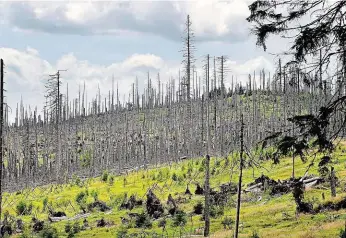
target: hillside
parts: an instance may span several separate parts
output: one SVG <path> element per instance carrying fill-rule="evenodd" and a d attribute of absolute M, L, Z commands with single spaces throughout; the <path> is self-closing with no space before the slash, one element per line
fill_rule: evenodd
<path fill-rule="evenodd" d="M 34 216 L 57 229 L 59 237 L 67 237 L 65 227 L 68 222 L 64 220 L 52 223 L 48 221 L 48 207 L 55 212 L 65 212 L 69 219 L 81 213 L 81 206 L 85 209 L 87 215 L 88 228 L 75 233 L 75 237 L 121 237 L 119 232 L 127 230 L 128 235 L 122 237 L 163 237 L 177 237 L 189 234 L 202 234 L 204 223 L 201 219 L 202 215 L 192 214 L 195 205 L 199 202 L 204 203 L 204 196 L 194 194 L 197 183 L 203 185 L 204 172 L 203 159 L 195 159 L 151 169 L 131 172 L 127 175 L 117 176 L 105 173 L 100 177 L 87 179 L 83 181 L 76 176 L 70 184 L 44 186 L 33 189 L 26 189 L 16 193 L 4 194 L 3 210 L 8 211 L 13 220 L 22 219 L 25 226 L 25 235 L 31 233 L 33 223 L 30 218 Z M 336 237 L 344 226 L 344 222 L 346 218 L 346 210 L 320 212 L 316 214 L 300 214 L 296 216 L 296 205 L 291 192 L 283 195 L 270 195 L 270 187 L 265 191 L 243 193 L 242 197 L 240 237 L 249 237 L 255 230 L 260 237 Z M 315 208 L 320 204 L 325 204 L 329 201 L 336 202 L 346 198 L 345 183 L 346 169 L 346 143 L 339 145 L 333 155 L 333 162 L 339 182 L 337 189 L 337 197 L 331 200 L 329 185 L 323 184 L 306 189 L 304 201 L 311 201 Z M 290 178 L 292 171 L 292 160 L 284 157 L 279 165 L 273 165 L 272 161 L 263 161 L 260 166 L 255 168 L 249 167 L 244 171 L 243 184 L 243 189 L 256 178 L 263 174 L 274 180 L 284 180 Z M 235 209 L 236 195 L 231 193 L 223 206 L 215 206 L 212 210 L 211 229 L 212 237 L 232 237 L 234 224 L 229 222 L 231 229 L 224 229 L 222 221 L 235 220 Z M 232 170 L 232 165 L 237 157 L 235 154 L 227 159 L 223 158 L 211 158 L 211 188 L 218 192 L 221 184 L 226 184 L 230 179 L 236 184 L 238 177 L 237 169 Z M 150 189 L 160 199 L 165 211 L 158 219 L 142 217 L 141 222 L 136 223 L 137 218 L 130 219 L 129 214 L 136 218 L 135 213 L 141 214 L 145 210 L 146 198 L 145 193 Z M 119 209 L 126 193 L 128 198 L 134 194 L 137 200 L 143 199 L 143 204 L 135 206 L 133 210 Z M 170 217 L 167 210 L 172 207 L 166 204 L 169 194 L 171 194 L 179 209 L 186 213 L 186 217 L 177 215 Z M 89 211 L 88 204 L 93 203 L 95 198 L 99 201 L 103 201 L 111 210 L 103 212 L 93 209 Z M 313 158 L 309 158 L 306 163 L 296 160 L 295 172 L 297 177 L 304 175 L 307 167 Z M 21 207 L 29 208 L 32 203 L 32 210 L 25 215 L 18 215 L 16 211 Z M 103 217 L 106 223 L 106 227 L 96 227 L 98 222 Z M 76 221 L 82 227 L 84 218 L 80 218 L 69 222 L 72 226 Z M 309 174 L 319 175 L 314 165 L 310 170 Z M 187 185 L 193 195 L 184 195 Z M 139 224 L 153 228 L 135 228 Z M 158 226 L 165 224 L 161 220 L 166 220 L 165 230 Z M 181 226 L 179 222 L 183 222 L 185 217 L 187 225 Z M 87 193 L 84 201 L 81 192 Z M 18 234 L 14 237 L 30 237 Z M 78 195 L 80 203 L 75 203 Z M 321 199 L 324 192 L 325 200 Z M 179 225 L 174 227 L 174 221 Z"/>
<path fill-rule="evenodd" d="M 240 115 L 244 115 L 246 146 L 249 148 L 273 131 L 293 129 L 293 125 L 285 119 L 294 115 L 299 115 L 309 112 L 316 112 L 321 104 L 321 99 L 327 100 L 332 96 L 328 94 L 321 98 L 303 91 L 297 93 L 292 86 L 286 93 L 271 91 L 258 90 L 245 94 L 234 94 L 226 98 L 211 98 L 207 100 L 198 97 L 188 104 L 183 101 L 130 110 L 122 109 L 87 115 L 68 116 L 57 125 L 46 119 L 43 121 L 33 116 L 25 119 L 22 115 L 17 125 L 4 127 L 4 172 L 3 186 L 8 191 L 37 186 L 67 179 L 73 175 L 84 176 L 98 176 L 106 169 L 120 173 L 129 168 L 166 163 L 176 161 L 181 157 L 196 158 L 205 155 L 208 131 L 210 144 L 209 153 L 213 156 L 224 157 L 232 151 L 239 149 L 239 132 Z"/>

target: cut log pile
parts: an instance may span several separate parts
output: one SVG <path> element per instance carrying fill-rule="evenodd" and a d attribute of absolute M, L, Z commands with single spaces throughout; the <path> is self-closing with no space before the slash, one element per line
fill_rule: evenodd
<path fill-rule="evenodd" d="M 244 191 L 245 192 L 258 192 L 266 190 L 270 190 L 270 195 L 281 195 L 286 194 L 292 191 L 293 188 L 295 183 L 300 182 L 298 181 L 303 182 L 305 189 L 308 188 L 312 187 L 324 181 L 321 177 L 312 176 L 314 175 L 309 176 L 305 176 L 298 178 L 291 178 L 287 180 L 280 181 L 280 180 L 276 181 L 272 179 L 271 180 L 268 176 L 262 175 L 254 180 L 254 182 L 250 183 Z"/>

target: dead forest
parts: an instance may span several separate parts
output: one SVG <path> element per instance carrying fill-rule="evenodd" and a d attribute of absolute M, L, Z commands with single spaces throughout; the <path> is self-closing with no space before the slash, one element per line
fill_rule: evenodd
<path fill-rule="evenodd" d="M 174 79 L 165 84 L 161 83 L 159 74 L 153 80 L 148 72 L 147 85 L 144 94 L 140 95 L 136 81 L 133 85 L 128 101 L 120 103 L 118 86 L 109 91 L 109 96 L 102 99 L 98 91 L 94 99 L 88 100 L 82 88 L 77 98 L 70 98 L 66 87 L 59 82 L 59 73 L 52 75 L 51 82 L 54 89 L 46 99 L 51 101 L 45 106 L 43 117 L 37 111 L 24 108 L 22 101 L 16 109 L 16 120 L 11 125 L 6 119 L 3 128 L 4 164 L 3 169 L 3 188 L 8 191 L 50 183 L 66 181 L 74 175 L 87 177 L 100 175 L 105 169 L 118 174 L 151 166 L 174 162 L 187 158 L 203 157 L 207 150 L 212 157 L 223 157 L 234 151 L 239 150 L 240 114 L 244 119 L 244 144 L 247 151 L 271 133 L 291 129 L 289 133 L 294 133 L 294 125 L 285 119 L 305 113 L 315 113 L 324 103 L 332 100 L 337 95 L 345 95 L 345 87 L 311 73 L 302 72 L 298 67 L 281 67 L 281 62 L 276 72 L 271 75 L 263 70 L 258 73 L 249 74 L 246 84 L 238 82 L 232 77 L 231 88 L 225 88 L 226 73 L 223 66 L 226 57 L 212 58 L 206 56 L 205 75 L 197 78 L 192 72 L 190 94 L 187 90 L 185 78 Z M 330 127 L 330 132 L 341 123 L 337 113 Z M 5 110 L 5 119 L 9 116 Z"/>
<path fill-rule="evenodd" d="M 86 93 L 86 85 L 79 85 L 78 94 L 69 94 L 69 84 L 63 84 L 63 69 L 47 77 L 43 110 L 27 105 L 23 98 L 11 110 L 4 100 L 6 93 L 5 59 L 1 59 L 0 130 L 0 217 L 5 210 L 0 237 L 4 235 L 6 226 L 12 229 L 15 219 L 10 213 L 25 217 L 29 230 L 38 233 L 45 230 L 43 220 L 48 214 L 48 221 L 58 228 L 57 234 L 75 235 L 79 232 L 92 233 L 88 221 L 100 229 L 99 237 L 108 236 L 111 229 L 124 238 L 127 231 L 136 238 L 147 229 L 150 238 L 162 231 L 161 237 L 196 235 L 224 234 L 246 235 L 254 228 L 252 237 L 258 237 L 256 229 L 266 237 L 275 236 L 282 232 L 307 237 L 308 233 L 302 233 L 309 227 L 311 233 L 335 234 L 335 228 L 341 226 L 346 216 L 332 213 L 346 208 L 345 156 L 346 110 L 346 29 L 344 25 L 346 2 L 338 1 L 325 8 L 324 1 L 254 1 L 249 7 L 250 15 L 246 20 L 252 24 L 252 34 L 258 38 L 256 44 L 266 50 L 267 35 L 283 35 L 298 32 L 289 50 L 279 56 L 273 73 L 264 68 L 250 73 L 240 80 L 232 71 L 227 55 L 196 57 L 193 29 L 189 14 L 186 19 L 182 45 L 182 68 L 168 79 L 162 77 L 163 73 L 148 72 L 146 78 L 137 78 L 132 82 L 130 92 L 122 92 L 118 81 L 112 79 L 112 86 L 106 93 L 96 89 L 92 95 Z M 319 5 L 320 11 L 310 23 L 293 25 Z M 84 228 L 77 231 L 71 233 L 70 220 L 84 218 Z M 18 225 L 18 219 L 16 235 L 24 232 L 24 227 Z M 278 10 L 278 6 L 287 8 L 288 16 Z M 9 112 L 15 114 L 14 122 L 9 120 Z M 345 238 L 346 225 L 340 236 Z M 8 226 L 10 216 L 13 224 Z M 286 55 L 294 56 L 290 61 Z M 331 199 L 325 199 L 330 193 Z"/>

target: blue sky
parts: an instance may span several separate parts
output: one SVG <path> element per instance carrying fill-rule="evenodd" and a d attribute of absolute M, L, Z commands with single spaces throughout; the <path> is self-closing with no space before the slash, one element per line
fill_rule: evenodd
<path fill-rule="evenodd" d="M 212 57 L 226 55 L 229 59 L 228 67 L 231 71 L 228 76 L 235 75 L 240 80 L 246 80 L 247 74 L 263 68 L 268 71 L 274 71 L 273 57 L 255 45 L 255 38 L 249 34 L 249 26 L 245 19 L 249 13 L 247 6 L 252 1 L 244 0 L 219 1 L 211 0 L 169 2 L 165 1 L 139 1 L 135 2 L 119 1 L 97 1 L 85 2 L 81 1 L 33 2 L 0 2 L 0 56 L 6 63 L 7 100 L 13 111 L 9 118 L 14 117 L 16 103 L 23 97 L 24 104 L 41 109 L 44 101 L 44 80 L 58 69 L 69 69 L 62 73 L 64 87 L 68 83 L 70 97 L 77 96 L 78 87 L 85 82 L 88 95 L 95 96 L 99 84 L 102 95 L 107 95 L 110 88 L 112 75 L 119 83 L 120 91 L 127 96 L 131 84 L 137 76 L 142 88 L 145 83 L 148 70 L 154 79 L 159 71 L 162 80 L 166 81 L 171 77 L 177 77 L 182 59 L 180 51 L 182 47 L 181 38 L 187 14 L 190 14 L 195 35 L 196 54 L 196 65 L 200 73 L 203 56 L 209 53 Z M 282 46 L 275 39 L 269 41 L 268 47 L 270 51 L 278 51 Z"/>

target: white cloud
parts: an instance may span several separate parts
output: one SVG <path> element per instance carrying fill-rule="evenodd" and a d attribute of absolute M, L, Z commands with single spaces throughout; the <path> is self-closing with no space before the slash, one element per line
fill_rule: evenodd
<path fill-rule="evenodd" d="M 107 65 L 91 64 L 90 61 L 77 59 L 75 55 L 71 53 L 64 55 L 56 62 L 49 62 L 41 58 L 37 50 L 28 47 L 26 51 L 22 51 L 10 48 L 0 48 L 0 55 L 4 59 L 6 67 L 5 69 L 6 73 L 5 78 L 8 102 L 12 109 L 11 120 L 15 118 L 15 108 L 22 95 L 25 105 L 37 106 L 40 111 L 44 103 L 44 83 L 50 74 L 54 74 L 58 70 L 68 70 L 61 72 L 61 77 L 63 84 L 62 92 L 66 92 L 67 83 L 69 88 L 69 99 L 78 97 L 78 90 L 85 81 L 88 99 L 94 98 L 98 92 L 98 85 L 103 96 L 107 98 L 109 90 L 112 88 L 112 77 L 114 74 L 115 84 L 118 80 L 121 95 L 120 100 L 125 95 L 127 100 L 133 82 L 138 76 L 140 92 L 147 83 L 147 73 L 150 72 L 150 76 L 155 86 L 157 82 L 156 78 L 159 71 L 162 82 L 166 82 L 172 77 L 178 78 L 180 62 L 171 62 L 153 54 L 135 54 L 125 58 L 122 62 L 117 62 Z M 265 57 L 259 57 L 240 64 L 230 60 L 226 67 L 230 69 L 225 84 L 230 87 L 230 79 L 232 74 L 238 77 L 239 80 L 247 80 L 247 74 L 260 69 L 272 70 L 273 66 Z M 203 71 L 200 67 L 201 63 L 197 62 L 198 70 L 198 75 L 203 76 Z"/>
<path fill-rule="evenodd" d="M 75 34 L 113 34 L 136 33 L 146 33 L 159 35 L 169 39 L 179 40 L 183 29 L 187 14 L 190 14 L 197 40 L 216 40 L 235 41 L 244 40 L 249 35 L 245 18 L 249 15 L 248 4 L 249 0 L 231 0 L 227 1 L 209 0 L 200 0 L 198 1 L 138 1 L 134 2 L 130 1 L 70 1 L 46 2 L 42 1 L 38 2 L 34 1 L 20 2 L 7 2 L 3 3 L 0 11 L 0 15 L 3 15 L 3 21 L 13 27 L 27 31 L 38 31 L 52 33 Z"/>

